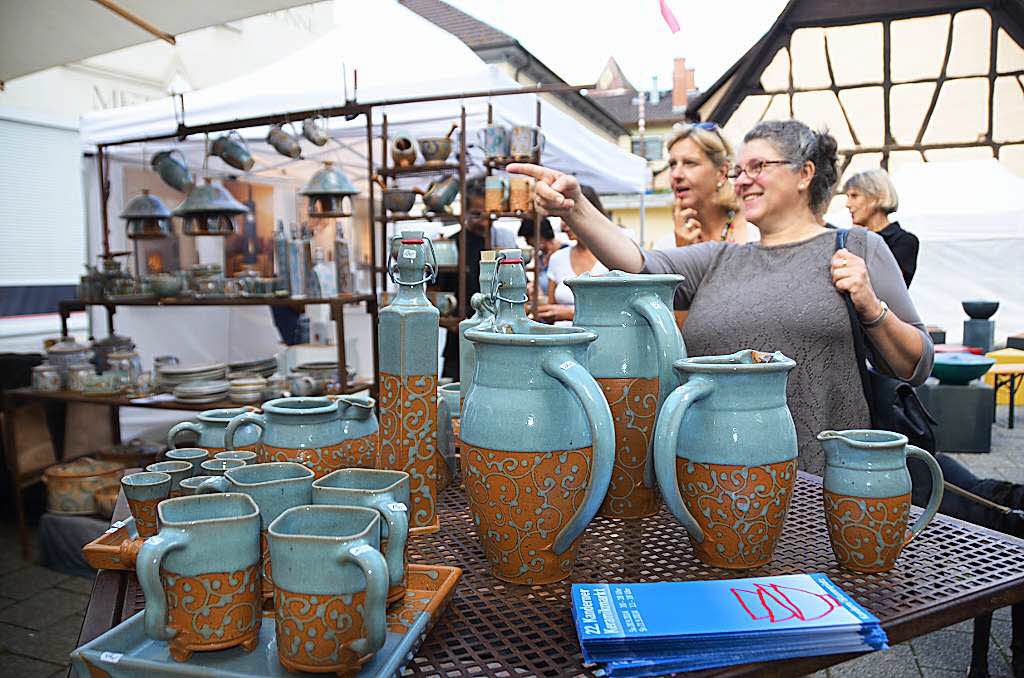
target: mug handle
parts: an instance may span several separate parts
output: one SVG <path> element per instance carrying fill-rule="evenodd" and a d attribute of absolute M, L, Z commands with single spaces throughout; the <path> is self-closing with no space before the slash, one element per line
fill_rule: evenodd
<path fill-rule="evenodd" d="M 254 425 L 260 429 L 260 435 L 257 442 L 261 442 L 266 430 L 266 423 L 264 415 L 254 412 L 246 412 L 231 419 L 226 428 L 224 436 L 225 440 L 225 450 L 232 450 L 237 449 L 234 444 L 234 438 L 236 430 L 241 426 L 248 424 Z"/>
<path fill-rule="evenodd" d="M 139 550 L 136 560 L 136 574 L 145 596 L 146 604 L 144 614 L 144 624 L 146 633 L 151 639 L 168 641 L 177 635 L 177 630 L 167 625 L 168 609 L 166 594 L 160 578 L 160 567 L 165 557 L 172 551 L 178 550 L 187 546 L 190 540 L 186 534 L 179 532 L 169 532 L 148 538 Z"/>
<path fill-rule="evenodd" d="M 353 563 L 362 570 L 367 583 L 364 623 L 367 629 L 367 637 L 354 640 L 349 647 L 360 656 L 377 652 L 383 645 L 386 639 L 386 610 L 389 585 L 389 573 L 384 556 L 377 550 L 366 543 L 342 547 L 337 557 L 339 563 Z"/>
<path fill-rule="evenodd" d="M 904 541 L 904 546 L 914 538 L 917 537 L 934 517 L 941 503 L 944 491 L 944 478 L 941 468 L 936 460 L 931 454 L 919 447 L 907 443 L 907 455 L 919 458 L 928 466 L 931 476 L 932 488 L 928 503 L 924 511 L 909 530 L 909 534 Z"/>
<path fill-rule="evenodd" d="M 196 489 L 196 494 L 202 494 L 225 493 L 231 491 L 230 483 L 225 476 L 217 476 L 208 479 L 200 484 Z"/>
<path fill-rule="evenodd" d="M 658 404 L 663 404 L 674 387 L 676 382 L 672 365 L 674 361 L 686 356 L 681 335 L 676 324 L 672 311 L 655 295 L 645 295 L 634 299 L 630 306 L 650 325 L 653 335 L 657 354 L 659 383 Z M 652 459 L 653 453 L 653 436 L 652 436 L 644 472 L 644 486 L 653 489 L 655 481 Z"/>
<path fill-rule="evenodd" d="M 611 477 L 615 454 L 614 424 L 611 412 L 600 386 L 583 366 L 564 355 L 552 355 L 545 359 L 542 366 L 544 371 L 567 387 L 581 402 L 589 424 L 593 449 L 593 466 L 591 470 L 591 478 L 580 507 L 556 537 L 553 546 L 554 554 L 559 555 L 565 552 L 593 519 L 605 497 Z"/>
<path fill-rule="evenodd" d="M 175 439 L 177 438 L 179 433 L 186 431 L 195 432 L 197 436 L 201 436 L 202 430 L 195 422 L 189 421 L 185 421 L 177 424 L 170 429 L 167 436 L 167 444 L 170 449 L 176 449 L 176 444 Z M 225 448 L 229 450 L 234 448 Z"/>
<path fill-rule="evenodd" d="M 404 503 L 393 501 L 387 497 L 377 502 L 375 508 L 380 512 L 388 527 L 388 545 L 384 557 L 388 563 L 398 563 L 397 574 L 389 564 L 389 573 L 391 578 L 399 580 L 404 576 L 405 565 L 404 554 L 408 536 L 408 508 Z"/>
<path fill-rule="evenodd" d="M 676 469 L 676 447 L 681 421 L 689 406 L 712 393 L 714 386 L 709 380 L 699 377 L 694 377 L 673 391 L 664 402 L 656 423 L 653 450 L 656 476 L 661 493 L 668 508 L 696 542 L 703 543 L 705 536 L 703 531 L 686 507 L 679 490 Z"/>
<path fill-rule="evenodd" d="M 535 127 L 534 129 L 536 133 L 536 142 L 531 149 L 531 155 L 541 154 L 545 146 L 545 137 L 543 133 L 540 129 Z"/>

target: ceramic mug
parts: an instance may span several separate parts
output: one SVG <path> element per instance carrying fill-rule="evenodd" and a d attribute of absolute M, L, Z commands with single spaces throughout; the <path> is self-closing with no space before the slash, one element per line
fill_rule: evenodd
<path fill-rule="evenodd" d="M 197 475 L 183 479 L 180 483 L 181 496 L 190 496 L 198 493 L 198 488 L 207 480 L 218 477 L 219 476 L 205 475 Z"/>
<path fill-rule="evenodd" d="M 891 569 L 903 548 L 927 526 L 937 512 L 943 493 L 943 474 L 934 457 L 920 448 L 909 444 L 906 436 L 894 432 L 862 429 L 842 431 L 822 431 L 817 437 L 826 452 L 826 466 L 823 482 L 823 501 L 831 546 L 840 566 L 860 573 L 879 573 Z M 931 494 L 926 508 L 911 527 L 907 527 L 911 493 L 911 480 L 907 465 L 907 456 L 917 457 L 926 463 L 931 475 Z"/>
<path fill-rule="evenodd" d="M 258 645 L 261 620 L 259 525 L 259 509 L 249 496 L 230 493 L 181 497 L 162 501 L 157 508 L 161 527 L 158 534 L 144 541 L 136 561 L 136 573 L 146 599 L 144 618 L 146 635 L 155 640 L 168 641 L 171 658 L 186 662 L 193 652 L 225 649 L 239 645 L 250 652 Z"/>
<path fill-rule="evenodd" d="M 388 567 L 380 551 L 380 514 L 375 510 L 357 506 L 297 506 L 284 512 L 269 525 L 270 554 L 275 576 L 275 601 L 276 635 L 279 663 L 289 671 L 353 673 L 382 647 L 386 638 L 386 601 L 388 589 Z"/>
<path fill-rule="evenodd" d="M 499 159 L 508 157 L 509 153 L 509 132 L 508 128 L 501 125 L 488 125 L 478 131 L 478 140 L 484 152 L 485 157 L 489 159 Z"/>
<path fill-rule="evenodd" d="M 244 461 L 236 459 L 214 459 L 205 461 L 200 464 L 200 470 L 203 475 L 222 476 L 229 469 L 241 467 L 246 465 Z"/>
<path fill-rule="evenodd" d="M 509 191 L 509 210 L 525 212 L 530 210 L 531 206 L 532 192 L 532 188 L 530 179 L 523 177 L 511 177 L 509 182 L 510 186 Z"/>
<path fill-rule="evenodd" d="M 160 176 L 163 181 L 173 188 L 183 193 L 189 193 L 195 184 L 184 157 L 180 150 L 174 149 L 169 151 L 162 151 L 155 154 L 151 160 L 151 166 Z"/>
<path fill-rule="evenodd" d="M 489 212 L 501 212 L 506 210 L 509 191 L 509 184 L 507 179 L 503 177 L 493 176 L 489 176 L 485 178 L 485 210 Z"/>
<path fill-rule="evenodd" d="M 228 451 L 219 452 L 214 455 L 214 459 L 222 459 L 242 461 L 246 465 L 258 463 L 257 455 L 255 452 L 247 450 L 226 450 Z"/>
<path fill-rule="evenodd" d="M 195 447 L 197 448 L 179 448 L 167 450 L 164 454 L 165 459 L 169 461 L 186 461 L 193 465 L 193 474 L 198 473 L 201 462 L 209 459 L 209 452 L 203 448 Z"/>
<path fill-rule="evenodd" d="M 274 588 L 271 561 L 269 556 L 267 530 L 271 522 L 287 509 L 312 503 L 311 486 L 314 476 L 311 470 L 300 464 L 289 462 L 272 462 L 228 469 L 223 476 L 211 477 L 197 489 L 197 495 L 218 492 L 238 492 L 250 496 L 260 509 L 260 521 L 261 525 L 260 542 L 262 558 L 262 595 L 264 599 L 274 597 Z"/>
<path fill-rule="evenodd" d="M 311 503 L 319 505 L 359 506 L 375 509 L 381 514 L 382 546 L 390 577 L 389 582 L 388 602 L 392 603 L 404 598 L 407 584 L 407 556 L 409 489 L 409 474 L 403 471 L 364 469 L 341 469 L 313 482 Z"/>
<path fill-rule="evenodd" d="M 170 493 L 173 498 L 181 495 L 180 482 L 184 479 L 193 476 L 195 473 L 192 462 L 176 460 L 159 462 L 146 466 L 145 470 L 151 472 L 162 472 L 167 474 L 171 477 L 172 481 Z"/>
<path fill-rule="evenodd" d="M 121 483 L 129 508 L 134 519 L 137 533 L 141 538 L 147 538 L 157 534 L 157 506 L 163 500 L 169 498 L 172 484 L 171 476 L 162 472 L 141 472 L 128 475 L 122 477 Z"/>
<path fill-rule="evenodd" d="M 531 126 L 515 126 L 511 128 L 509 149 L 511 157 L 516 160 L 533 160 L 535 155 L 543 151 L 544 143 L 544 135 L 537 127 Z"/>

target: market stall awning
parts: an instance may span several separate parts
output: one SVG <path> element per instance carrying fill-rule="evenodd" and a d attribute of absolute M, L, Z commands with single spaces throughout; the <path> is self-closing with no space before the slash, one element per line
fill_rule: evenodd
<path fill-rule="evenodd" d="M 156 35 L 108 7 L 113 4 L 160 32 L 172 36 L 209 26 L 221 24 L 277 10 L 309 4 L 309 0 L 247 0 L 243 2 L 211 2 L 207 0 L 177 0 L 173 2 L 158 0 L 116 0 L 112 2 L 52 0 L 0 2 L 0 82 L 42 70 L 157 39 Z"/>

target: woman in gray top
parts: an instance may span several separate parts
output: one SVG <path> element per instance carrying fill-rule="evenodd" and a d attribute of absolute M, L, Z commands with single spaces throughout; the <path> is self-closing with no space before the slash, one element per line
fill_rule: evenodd
<path fill-rule="evenodd" d="M 933 346 L 910 299 L 893 256 L 879 235 L 859 229 L 850 232 L 847 249 L 835 251 L 835 231 L 822 226 L 820 220 L 838 179 L 835 139 L 826 133 L 815 133 L 802 123 L 790 120 L 758 123 L 746 136 L 731 175 L 749 221 L 759 227 L 762 240 L 741 245 L 718 242 L 645 252 L 584 200 L 575 177 L 535 165 L 513 164 L 507 170 L 536 178 L 535 201 L 540 212 L 561 216 L 609 269 L 655 273 L 681 273 L 686 277 L 676 297 L 689 312 L 683 335 L 690 355 L 725 354 L 748 348 L 766 351 L 779 350 L 797 362 L 786 389 L 800 447 L 799 468 L 820 474 L 824 471 L 824 453 L 814 435 L 825 429 L 869 428 L 870 418 L 855 360 L 852 331 L 841 293 L 848 293 L 874 347 L 888 365 L 877 366 L 916 385 L 924 381 L 932 368 Z"/>

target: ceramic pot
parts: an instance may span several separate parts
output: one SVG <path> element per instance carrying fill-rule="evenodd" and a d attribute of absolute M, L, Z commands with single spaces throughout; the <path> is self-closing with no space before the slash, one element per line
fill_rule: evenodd
<path fill-rule="evenodd" d="M 187 661 L 194 651 L 220 650 L 239 645 L 250 652 L 258 645 L 261 619 L 259 527 L 259 509 L 249 496 L 236 493 L 214 495 L 197 495 L 165 500 L 158 505 L 160 532 L 144 542 L 136 558 L 136 573 L 146 599 L 144 618 L 146 634 L 152 639 L 169 642 L 171 657 L 177 661 Z"/>
<path fill-rule="evenodd" d="M 417 155 L 416 149 L 411 138 L 405 135 L 399 135 L 392 140 L 391 147 L 391 155 L 396 167 L 402 168 L 414 165 L 416 161 Z"/>
<path fill-rule="evenodd" d="M 443 212 L 453 202 L 458 195 L 459 191 L 459 186 L 458 177 L 451 176 L 444 179 L 433 181 L 428 185 L 428 188 L 422 196 L 422 200 L 428 211 L 437 212 Z"/>
<path fill-rule="evenodd" d="M 383 646 L 387 634 L 386 599 L 388 588 L 388 569 L 380 550 L 380 518 L 377 510 L 347 506 L 301 506 L 284 511 L 269 527 L 270 552 L 275 574 L 275 608 L 278 661 L 289 671 L 335 672 L 339 675 L 350 675 Z"/>
<path fill-rule="evenodd" d="M 374 469 L 378 467 L 378 460 L 380 441 L 379 425 L 375 413 L 376 402 L 373 398 L 358 396 L 342 396 L 335 399 L 338 403 L 343 437 L 342 450 L 342 468 L 353 468 Z"/>
<path fill-rule="evenodd" d="M 667 507 L 686 529 L 696 557 L 711 566 L 733 569 L 757 568 L 771 561 L 792 494 L 798 452 L 795 427 L 785 398 L 788 373 L 796 363 L 780 353 L 764 353 L 747 350 L 730 355 L 697 357 L 676 361 L 673 366 L 680 382 L 685 382 L 668 396 L 657 419 L 654 443 L 654 461 L 658 484 Z"/>
<path fill-rule="evenodd" d="M 478 131 L 478 142 L 484 153 L 486 159 L 503 159 L 509 157 L 509 131 L 507 127 L 495 124 L 486 126 Z"/>
<path fill-rule="evenodd" d="M 72 461 L 50 466 L 43 472 L 43 480 L 47 490 L 47 510 L 52 513 L 65 514 L 91 514 L 96 512 L 95 492 L 106 487 L 117 487 L 123 474 L 123 466 L 118 462 L 96 460 L 89 457 L 82 457 Z"/>
<path fill-rule="evenodd" d="M 338 403 L 324 397 L 292 397 L 273 400 L 263 404 L 262 413 L 247 412 L 236 417 L 228 424 L 225 435 L 225 443 L 231 447 L 235 439 L 236 431 L 247 425 L 253 425 L 261 431 L 259 440 L 263 450 L 263 458 L 269 461 L 290 461 L 299 463 L 313 470 L 316 478 L 342 467 L 344 434 L 339 415 Z"/>
<path fill-rule="evenodd" d="M 430 532 L 439 529 L 437 513 L 439 457 L 436 436 L 436 387 L 438 364 L 438 339 L 439 313 L 426 296 L 425 285 L 435 279 L 437 267 L 432 250 L 420 231 L 404 231 L 390 243 L 388 274 L 399 289 L 391 303 L 379 312 L 380 446 L 379 467 L 409 473 L 411 499 L 409 519 L 410 527 Z"/>
<path fill-rule="evenodd" d="M 61 391 L 63 384 L 63 380 L 61 370 L 55 365 L 44 363 L 32 368 L 32 388 L 37 391 L 50 392 Z"/>
<path fill-rule="evenodd" d="M 259 508 L 261 529 L 260 538 L 262 586 L 262 595 L 265 599 L 274 597 L 274 588 L 267 530 L 272 522 L 285 511 L 296 506 L 312 504 L 312 492 L 313 472 L 304 466 L 290 462 L 272 462 L 229 469 L 222 476 L 210 477 L 196 488 L 196 494 L 205 494 L 217 492 L 238 492 L 249 496 Z"/>
<path fill-rule="evenodd" d="M 615 450 L 613 418 L 599 386 L 587 370 L 587 347 L 597 336 L 588 330 L 533 324 L 526 333 L 502 333 L 491 328 L 466 331 L 466 338 L 474 344 L 477 362 L 460 421 L 464 482 L 474 525 L 495 578 L 518 584 L 548 584 L 568 577 L 574 565 L 580 537 L 602 503 L 611 475 Z"/>
<path fill-rule="evenodd" d="M 219 157 L 232 167 L 244 171 L 249 171 L 254 165 L 254 160 L 245 141 L 237 131 L 233 131 L 214 140 L 211 146 L 211 153 Z"/>
<path fill-rule="evenodd" d="M 225 447 L 224 434 L 230 421 L 241 414 L 252 411 L 250 406 L 202 411 L 198 416 L 196 421 L 181 422 L 170 429 L 167 441 L 169 448 L 175 448 L 177 439 L 183 431 L 189 431 L 198 435 L 196 446 L 206 450 L 211 456 L 228 449 L 239 449 L 258 450 L 260 430 L 253 426 L 247 426 L 238 431 L 233 442 L 237 443 L 238 447 Z"/>
<path fill-rule="evenodd" d="M 408 189 L 402 189 L 390 188 L 384 190 L 382 199 L 384 208 L 389 211 L 396 214 L 404 214 L 410 211 L 415 203 L 416 195 L 415 191 Z"/>
<path fill-rule="evenodd" d="M 448 137 L 425 137 L 417 140 L 420 150 L 420 152 L 426 163 L 443 163 L 450 156 L 453 143 L 452 139 Z"/>
<path fill-rule="evenodd" d="M 638 518 L 654 515 L 658 510 L 659 502 L 650 450 L 659 408 L 676 384 L 672 367 L 675 361 L 686 357 L 685 347 L 672 311 L 675 288 L 684 280 L 681 275 L 638 275 L 614 271 L 606 275 L 592 276 L 588 273 L 566 280 L 575 298 L 574 326 L 587 328 L 599 336 L 589 349 L 589 369 L 602 388 L 615 420 L 616 462 L 608 492 L 599 514 L 615 517 Z"/>
<path fill-rule="evenodd" d="M 861 573 L 885 572 L 893 567 L 904 546 L 921 533 L 937 512 L 943 493 L 943 474 L 934 457 L 920 448 L 908 444 L 906 437 L 897 433 L 873 430 L 822 431 L 817 437 L 826 452 L 826 466 L 823 482 L 823 501 L 832 549 L 840 566 Z M 907 467 L 907 456 L 917 457 L 927 465 L 931 475 L 931 493 L 926 509 L 908 529 L 908 522 L 911 494 L 911 479 Z"/>
<path fill-rule="evenodd" d="M 188 168 L 187 163 L 181 151 L 174 149 L 156 153 L 151 160 L 151 166 L 166 184 L 178 191 L 187 194 L 194 187 L 194 180 Z"/>

